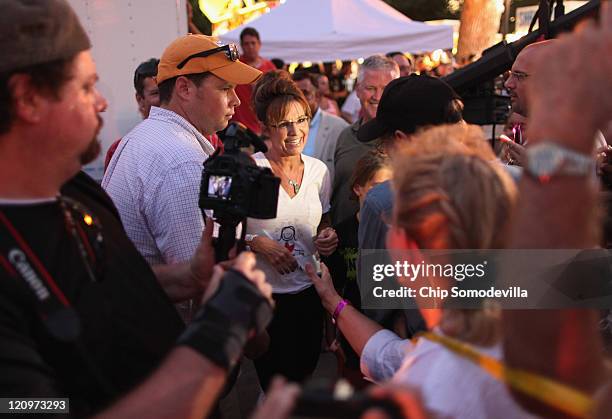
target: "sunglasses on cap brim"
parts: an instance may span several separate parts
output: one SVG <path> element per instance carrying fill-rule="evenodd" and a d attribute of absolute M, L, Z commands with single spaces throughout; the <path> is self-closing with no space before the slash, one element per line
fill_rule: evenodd
<path fill-rule="evenodd" d="M 220 52 L 224 52 L 227 57 L 230 61 L 237 61 L 239 57 L 238 49 L 236 45 L 232 43 L 225 45 L 212 49 L 193 54 L 187 57 L 177 65 L 177 69 L 182 69 L 191 59 L 198 58 L 203 58 Z"/>

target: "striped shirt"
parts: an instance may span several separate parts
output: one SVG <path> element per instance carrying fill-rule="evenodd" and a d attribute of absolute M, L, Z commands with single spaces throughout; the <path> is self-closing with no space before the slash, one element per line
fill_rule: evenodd
<path fill-rule="evenodd" d="M 124 226 L 128 235 L 140 252 L 151 265 L 176 263 L 190 260 L 200 240 L 204 225 L 198 201 L 203 162 L 214 152 L 214 148 L 204 136 L 184 118 L 169 110 L 152 107 L 149 116 L 124 137 L 112 158 L 102 181 L 102 186 L 112 198 L 119 211 Z"/>

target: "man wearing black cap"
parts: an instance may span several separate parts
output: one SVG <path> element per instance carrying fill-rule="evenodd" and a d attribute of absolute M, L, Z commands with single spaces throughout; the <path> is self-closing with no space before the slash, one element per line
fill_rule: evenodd
<path fill-rule="evenodd" d="M 374 119 L 362 125 L 357 134 L 360 141 L 369 142 L 378 139 L 379 145 L 388 155 L 399 142 L 409 140 L 411 135 L 421 128 L 451 123 L 462 122 L 462 103 L 454 91 L 445 82 L 433 77 L 414 74 L 394 80 L 388 84 L 383 93 Z M 361 209 L 358 235 L 359 249 L 386 249 L 387 224 L 383 221 L 383 215 L 390 218 L 393 205 L 393 194 L 389 180 L 373 187 L 368 193 Z M 424 326 L 417 311 L 411 309 L 406 317 L 407 332 L 412 335 Z M 386 310 L 380 311 L 367 311 L 366 314 L 383 325 L 389 321 L 390 311 Z"/>
<path fill-rule="evenodd" d="M 363 142 L 369 142 L 378 138 L 380 145 L 389 153 L 396 142 L 407 140 L 420 128 L 462 121 L 462 104 L 459 98 L 449 86 L 439 79 L 427 76 L 411 75 L 394 80 L 388 84 L 382 96 L 374 119 L 362 125 L 358 132 L 358 139 Z M 381 218 L 383 214 L 389 215 L 393 204 L 389 180 L 370 189 L 361 212 L 359 232 L 359 249 L 384 249 L 387 227 Z"/>
<path fill-rule="evenodd" d="M 97 75 L 87 35 L 66 0 L 15 0 L 4 3 L 0 21 L 0 107 L 0 269 L 0 397 L 14 400 L 45 397 L 69 397 L 69 402 L 37 403 L 37 413 L 69 412 L 74 417 L 90 416 L 103 409 L 150 376 L 144 384 L 104 413 L 109 417 L 204 416 L 220 390 L 227 372 L 238 359 L 248 334 L 265 327 L 270 316 L 269 289 L 260 271 L 254 270 L 254 255 L 241 255 L 232 272 L 224 274 L 218 269 L 208 298 L 186 331 L 152 272 L 126 236 L 113 203 L 94 180 L 79 172 L 81 166 L 95 158 L 100 148 L 96 138 L 106 102 L 96 88 Z M 0 412 L 21 406 L 1 399 Z M 210 252 L 210 227 L 200 250 Z"/>
<path fill-rule="evenodd" d="M 359 120 L 343 130 L 338 137 L 334 154 L 334 176 L 332 186 L 331 214 L 333 225 L 338 224 L 348 218 L 354 217 L 359 208 L 358 204 L 350 198 L 351 194 L 350 181 L 356 162 L 374 147 L 373 141 L 369 143 L 361 142 L 357 139 L 357 132 L 361 125 L 369 121 L 375 117 L 383 91 L 389 82 L 399 77 L 400 73 L 398 65 L 391 59 L 382 55 L 374 55 L 365 59 L 359 69 L 355 91 L 360 102 L 361 108 Z"/>

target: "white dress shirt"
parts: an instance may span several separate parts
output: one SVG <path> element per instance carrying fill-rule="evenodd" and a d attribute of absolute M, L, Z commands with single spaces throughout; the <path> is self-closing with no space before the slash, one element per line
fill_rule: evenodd
<path fill-rule="evenodd" d="M 425 408 L 437 418 L 469 419 L 508 418 L 517 419 L 536 418 L 524 411 L 512 398 L 506 386 L 471 361 L 451 351 L 440 344 L 423 338 L 414 341 L 402 339 L 390 331 L 383 329 L 374 334 L 365 345 L 360 360 L 362 372 L 371 379 L 377 382 L 391 381 L 416 389 L 422 398 Z M 489 347 L 474 347 L 477 351 L 497 359 L 503 358 L 500 344 Z M 436 329 L 434 333 L 442 333 Z"/>
<path fill-rule="evenodd" d="M 176 263 L 190 260 L 201 238 L 204 224 L 198 201 L 203 162 L 214 152 L 214 148 L 203 135 L 185 119 L 172 111 L 152 106 L 150 115 L 122 139 L 110 162 L 102 182 L 103 187 L 111 197 L 117 207 L 127 234 L 140 252 L 151 265 Z"/>

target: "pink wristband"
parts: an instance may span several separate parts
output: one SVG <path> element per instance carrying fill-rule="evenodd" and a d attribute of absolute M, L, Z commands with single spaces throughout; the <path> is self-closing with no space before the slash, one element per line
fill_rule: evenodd
<path fill-rule="evenodd" d="M 340 300 L 335 309 L 333 314 L 332 315 L 332 320 L 335 325 L 336 322 L 338 317 L 342 311 L 346 306 L 350 304 L 346 299 L 341 299 L 343 300 Z"/>

